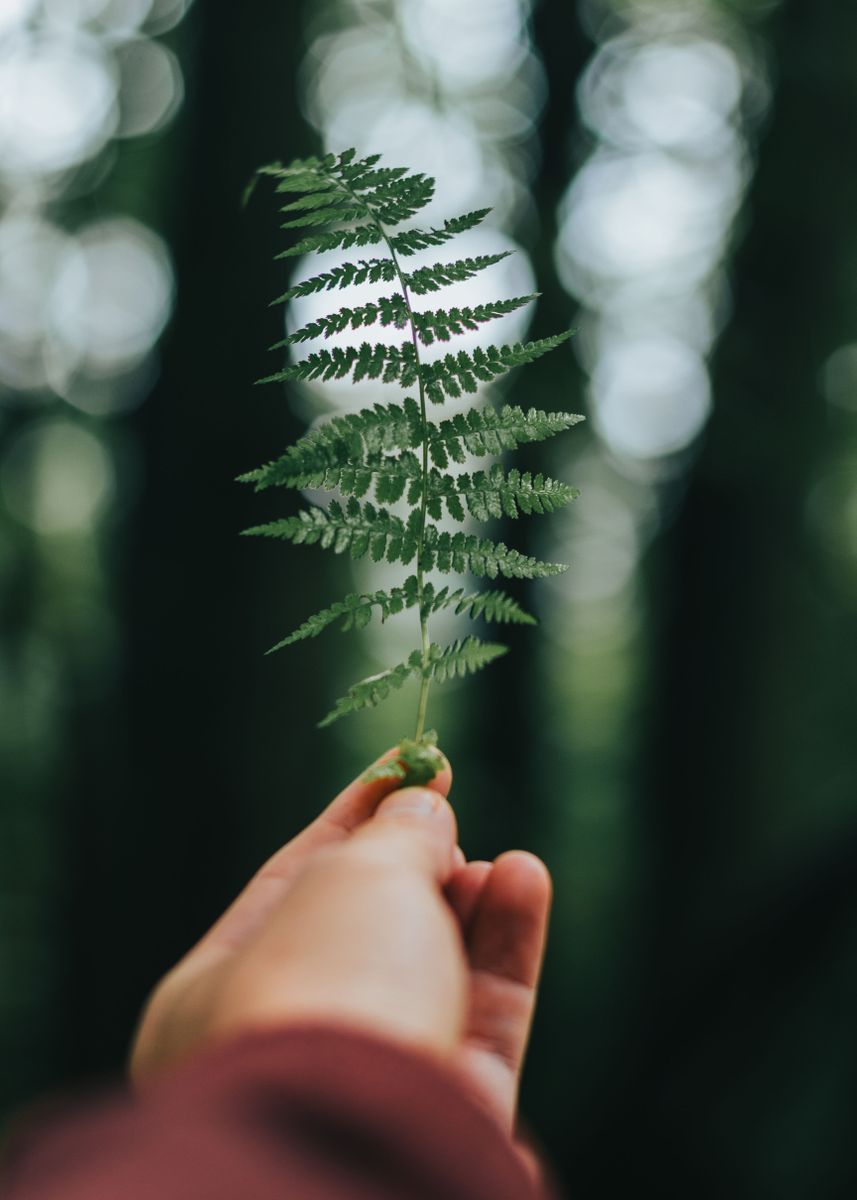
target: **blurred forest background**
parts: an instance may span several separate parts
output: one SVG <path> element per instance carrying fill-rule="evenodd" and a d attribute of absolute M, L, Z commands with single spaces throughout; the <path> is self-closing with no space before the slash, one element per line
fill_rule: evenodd
<path fill-rule="evenodd" d="M 117 1074 L 145 992 L 215 916 L 260 861 L 402 731 L 398 704 L 318 733 L 313 724 L 345 683 L 395 661 L 387 636 L 330 634 L 267 659 L 262 652 L 314 611 L 372 575 L 311 549 L 239 539 L 241 528 L 295 510 L 293 494 L 256 496 L 232 482 L 325 414 L 354 401 L 340 389 L 252 389 L 274 367 L 264 348 L 282 336 L 283 312 L 268 303 L 289 284 L 273 202 L 263 189 L 243 212 L 238 197 L 259 163 L 349 145 L 439 177 L 433 218 L 494 204 L 481 244 L 520 250 L 484 282 L 492 298 L 534 276 L 542 293 L 531 335 L 576 326 L 575 340 L 493 393 L 518 404 L 586 412 L 588 423 L 526 457 L 583 492 L 565 514 L 496 532 L 519 548 L 572 564 L 566 576 L 517 591 L 543 622 L 512 637 L 514 652 L 481 679 L 436 695 L 432 718 L 454 767 L 463 848 L 481 858 L 518 844 L 543 854 L 557 879 L 553 935 L 525 1091 L 525 1111 L 572 1195 L 597 1197 L 645 1187 L 662 1197 L 853 1196 L 857 1068 L 857 166 L 857 5 L 847 0 L 400 0 L 2 0 L 0 17 L 0 1106 L 8 1118 L 35 1097 Z"/>

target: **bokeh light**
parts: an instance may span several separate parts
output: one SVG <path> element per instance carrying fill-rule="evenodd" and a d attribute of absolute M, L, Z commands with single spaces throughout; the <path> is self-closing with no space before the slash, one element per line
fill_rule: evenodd
<path fill-rule="evenodd" d="M 496 88 L 498 81 L 514 76 L 521 66 L 528 52 L 524 22 L 528 6 L 520 0 L 469 0 L 465 6 L 457 0 L 404 0 L 402 7 L 402 30 L 409 49 L 433 71 L 444 87 L 454 91 L 460 89 L 470 91 L 482 88 Z"/>
<path fill-rule="evenodd" d="M 825 397 L 830 404 L 842 410 L 857 412 L 857 341 L 840 347 L 827 359 L 822 372 L 822 390 Z"/>
<path fill-rule="evenodd" d="M 119 136 L 132 137 L 156 132 L 164 127 L 178 111 L 183 98 L 183 81 L 178 61 L 172 51 L 155 41 L 145 38 L 134 38 L 116 48 L 116 59 L 121 78 Z"/>
<path fill-rule="evenodd" d="M 649 337 L 617 340 L 601 356 L 592 378 L 591 395 L 596 427 L 606 443 L 616 452 L 631 458 L 649 459 L 672 454 L 685 448 L 703 428 L 710 411 L 710 384 L 703 359 L 692 347 L 673 339 Z"/>
<path fill-rule="evenodd" d="M 569 188 L 561 209 L 556 265 L 567 290 L 585 305 L 586 336 L 580 356 L 592 380 L 591 397 L 598 432 L 608 450 L 630 462 L 664 460 L 691 445 L 704 428 L 711 406 L 705 363 L 721 324 L 726 289 L 721 273 L 733 224 L 749 179 L 749 157 L 741 106 L 745 82 L 755 67 L 739 32 L 703 3 L 683 13 L 650 5 L 623 8 L 624 28 L 600 44 L 581 79 L 577 94 L 582 119 L 597 141 Z"/>
<path fill-rule="evenodd" d="M 101 377 L 125 371 L 149 353 L 168 319 L 172 304 L 173 280 L 169 256 L 161 239 L 139 223 L 123 218 L 94 223 L 72 237 L 43 219 L 23 217 L 0 221 L 0 379 L 12 388 L 35 389 L 50 386 L 63 396 L 75 373 L 82 372 Z"/>
<path fill-rule="evenodd" d="M 35 7 L 37 0 L 4 0 L 0 5 L 0 38 L 8 31 L 20 28 L 27 19 Z"/>
<path fill-rule="evenodd" d="M 114 482 L 110 456 L 98 438 L 90 431 L 63 417 L 31 425 L 13 440 L 0 467 L 0 490 L 10 513 L 29 528 L 42 535 L 88 533 L 108 506 L 113 492 Z"/>
<path fill-rule="evenodd" d="M 116 71 L 109 54 L 96 38 L 77 33 L 72 35 L 44 34 L 22 34 L 0 43 L 0 163 L 5 174 L 45 174 L 62 170 L 91 157 L 103 148 L 115 130 L 118 121 Z"/>
<path fill-rule="evenodd" d="M 57 770 L 68 707 L 100 701 L 116 683 L 127 635 L 117 612 L 103 533 L 136 494 L 137 443 L 121 416 L 145 401 L 157 376 L 156 344 L 173 310 L 173 267 L 165 241 L 147 223 L 165 214 L 150 180 L 138 175 L 129 145 L 142 134 L 149 140 L 138 162 L 155 163 L 160 154 L 157 138 L 180 108 L 184 93 L 181 69 L 172 50 L 155 39 L 181 21 L 189 0 L 0 0 L 0 611 L 0 932 L 0 977 L 14 983 L 0 988 L 0 1033 L 13 1029 L 17 1069 L 3 1050 L 4 1077 L 31 1071 L 50 1057 L 50 1012 L 56 996 L 60 957 L 50 951 L 57 921 L 53 904 L 65 864 L 55 856 L 64 817 L 58 808 L 69 765 Z"/>
<path fill-rule="evenodd" d="M 171 311 L 173 281 L 169 254 L 160 238 L 140 224 L 124 218 L 92 224 L 81 231 L 77 243 L 78 253 L 67 261 L 56 282 L 55 319 L 57 334 L 85 368 L 96 374 L 124 369 L 144 356 L 151 349 L 160 334 Z"/>
<path fill-rule="evenodd" d="M 47 345 L 58 277 L 70 259 L 75 257 L 75 241 L 44 218 L 29 215 L 0 220 L 0 380 L 6 387 L 26 390 L 45 386 L 48 380 Z"/>

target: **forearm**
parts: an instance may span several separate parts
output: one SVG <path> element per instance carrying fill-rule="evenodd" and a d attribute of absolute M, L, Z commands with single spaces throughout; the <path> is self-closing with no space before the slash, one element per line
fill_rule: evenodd
<path fill-rule="evenodd" d="M 198 1055 L 171 1071 L 137 1098 L 117 1099 L 35 1135 L 12 1153 L 0 1191 L 9 1200 L 152 1200 L 280 1200 L 286 1194 L 310 1200 L 372 1196 L 376 1200 L 535 1200 L 536 1192 L 511 1144 L 496 1124 L 441 1064 L 383 1041 L 329 1028 L 309 1027 L 246 1037 Z"/>

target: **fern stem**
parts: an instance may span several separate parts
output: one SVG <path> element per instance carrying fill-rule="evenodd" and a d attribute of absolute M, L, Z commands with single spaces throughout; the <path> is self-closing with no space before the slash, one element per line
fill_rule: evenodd
<path fill-rule="evenodd" d="M 337 183 L 345 189 L 358 206 L 362 207 L 380 234 L 393 262 L 406 307 L 417 370 L 421 424 L 421 471 L 420 486 L 421 492 L 420 515 L 417 533 L 416 566 L 417 591 L 421 641 L 421 678 L 414 740 L 419 741 L 424 735 L 430 683 L 430 643 L 427 614 L 424 599 L 425 588 L 423 558 L 428 498 L 428 423 L 425 390 L 416 324 L 408 286 L 394 246 L 389 235 L 367 200 L 356 192 L 344 180 L 336 179 Z"/>

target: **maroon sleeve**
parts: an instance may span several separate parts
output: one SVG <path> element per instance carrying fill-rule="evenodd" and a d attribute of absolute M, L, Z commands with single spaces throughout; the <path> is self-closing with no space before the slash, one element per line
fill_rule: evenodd
<path fill-rule="evenodd" d="M 449 1072 L 429 1058 L 366 1035 L 318 1026 L 250 1035 L 199 1055 L 163 1077 L 139 1098 L 116 1097 L 29 1134 L 9 1156 L 0 1188 L 4 1200 L 303 1200 L 535 1200 L 538 1194 L 506 1136 Z"/>

